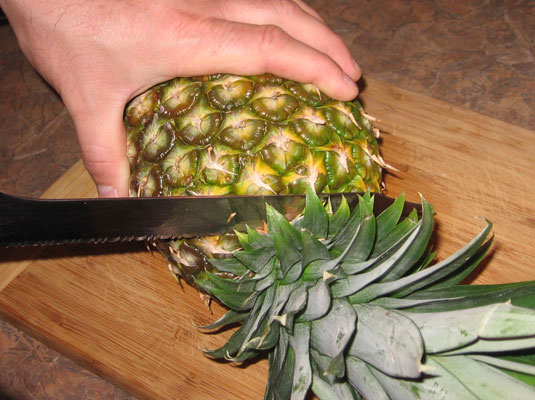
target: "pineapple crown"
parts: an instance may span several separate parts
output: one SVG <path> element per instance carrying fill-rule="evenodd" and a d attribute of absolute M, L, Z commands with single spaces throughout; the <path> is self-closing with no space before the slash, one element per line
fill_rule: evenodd
<path fill-rule="evenodd" d="M 233 278 L 226 278 L 204 271 L 196 280 L 196 284 L 231 309 L 216 322 L 203 328 L 217 329 L 236 323 L 242 324 L 223 347 L 205 352 L 211 357 L 241 362 L 269 353 L 269 375 L 265 399 L 304 399 L 310 389 L 321 399 L 450 398 L 527 398 L 535 393 L 535 282 L 481 286 L 460 284 L 476 267 L 491 245 L 491 223 L 487 221 L 484 229 L 466 246 L 445 260 L 430 266 L 435 256 L 428 246 L 433 228 L 433 210 L 431 205 L 423 198 L 421 220 L 415 210 L 401 220 L 404 201 L 403 195 L 377 217 L 373 214 L 373 198 L 369 192 L 360 197 L 358 205 L 352 210 L 344 198 L 335 211 L 330 203 L 324 204 L 309 188 L 303 214 L 291 221 L 266 204 L 267 232 L 262 233 L 248 227 L 245 233 L 237 232 L 242 249 L 231 258 L 210 260 L 218 270 L 232 274 Z"/>

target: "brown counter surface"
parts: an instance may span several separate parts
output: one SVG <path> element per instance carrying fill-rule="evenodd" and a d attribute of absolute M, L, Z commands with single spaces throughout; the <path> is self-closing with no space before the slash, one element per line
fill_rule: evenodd
<path fill-rule="evenodd" d="M 345 39 L 362 68 L 365 76 L 487 115 L 531 130 L 535 129 L 535 23 L 535 3 L 531 1 L 509 1 L 505 7 L 502 2 L 486 0 L 462 1 L 413 1 L 381 0 L 359 1 L 337 0 L 333 1 L 311 0 L 310 4 L 323 16 L 329 25 Z M 22 55 L 9 25 L 0 28 L 0 163 L 2 170 L 0 177 L 0 190 L 23 195 L 38 196 L 80 158 L 72 122 L 58 97 L 40 78 Z M 125 399 L 132 397 L 7 323 L 0 320 L 0 398 L 23 399 Z"/>

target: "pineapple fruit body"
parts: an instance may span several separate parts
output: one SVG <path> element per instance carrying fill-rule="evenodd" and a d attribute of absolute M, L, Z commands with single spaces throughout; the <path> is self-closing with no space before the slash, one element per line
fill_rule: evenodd
<path fill-rule="evenodd" d="M 381 174 L 384 164 L 379 152 L 377 138 L 378 130 L 374 129 L 358 102 L 341 102 L 328 98 L 313 85 L 294 82 L 270 75 L 250 76 L 212 75 L 189 78 L 178 78 L 158 85 L 132 100 L 126 109 L 124 120 L 127 132 L 128 154 L 131 169 L 130 192 L 132 196 L 266 195 L 275 194 L 303 194 L 308 186 L 320 193 L 380 191 L 381 185 Z M 169 261 L 171 270 L 191 284 L 200 271 L 213 270 L 209 258 L 230 256 L 239 246 L 235 234 L 159 243 L 158 247 Z"/>

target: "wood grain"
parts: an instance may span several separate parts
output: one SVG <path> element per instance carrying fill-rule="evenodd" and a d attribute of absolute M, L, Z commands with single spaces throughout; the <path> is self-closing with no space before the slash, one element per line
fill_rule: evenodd
<path fill-rule="evenodd" d="M 381 145 L 383 157 L 400 171 L 386 174 L 385 179 L 388 195 L 396 196 L 405 191 L 409 200 L 418 201 L 420 192 L 435 208 L 437 247 L 439 257 L 444 258 L 470 240 L 485 224 L 480 218 L 488 218 L 494 225 L 495 240 L 491 256 L 487 260 L 485 269 L 474 279 L 474 283 L 509 282 L 535 279 L 535 146 L 535 132 L 511 125 L 452 105 L 399 89 L 377 81 L 370 81 L 363 96 L 366 111 L 382 119 L 377 124 L 384 132 Z"/>
<path fill-rule="evenodd" d="M 2 253 L 0 257 L 0 314 L 4 318 L 140 398 L 213 399 L 262 399 L 267 374 L 267 363 L 262 361 L 243 367 L 213 361 L 202 355 L 198 347 L 211 348 L 222 344 L 231 332 L 215 335 L 202 334 L 195 326 L 208 323 L 225 311 L 217 305 L 207 308 L 194 289 L 176 285 L 161 256 L 148 252 L 140 243 L 49 247 L 42 249 L 39 255 L 26 254 L 24 249 L 15 254 Z M 369 79 L 362 98 L 368 112 L 382 119 L 377 124 L 383 131 L 381 142 L 383 157 L 400 171 L 386 174 L 387 192 L 393 196 L 405 191 L 409 200 L 418 200 L 420 192 L 436 207 L 436 243 L 438 258 L 444 258 L 464 244 L 485 225 L 478 215 L 494 221 L 495 245 L 480 274 L 473 282 L 485 283 L 535 279 L 535 215 L 532 201 L 535 197 L 534 175 L 535 133 Z M 96 195 L 94 185 L 79 162 L 45 193 L 44 197 L 83 197 Z"/>

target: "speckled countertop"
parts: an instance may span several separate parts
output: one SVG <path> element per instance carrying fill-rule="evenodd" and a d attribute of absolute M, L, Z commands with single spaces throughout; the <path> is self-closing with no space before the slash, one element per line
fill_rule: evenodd
<path fill-rule="evenodd" d="M 346 41 L 363 70 L 363 74 L 406 89 L 461 106 L 535 131 L 535 0 L 307 0 Z M 22 55 L 9 26 L 0 26 L 0 190 L 23 195 L 38 196 L 80 158 L 73 125 L 59 98 L 40 78 Z M 128 399 L 133 398 L 0 319 L 0 399 Z"/>

